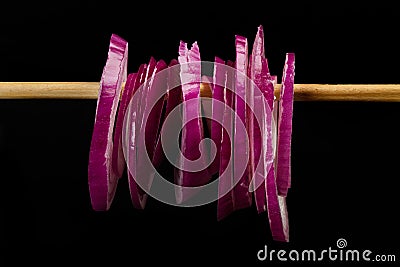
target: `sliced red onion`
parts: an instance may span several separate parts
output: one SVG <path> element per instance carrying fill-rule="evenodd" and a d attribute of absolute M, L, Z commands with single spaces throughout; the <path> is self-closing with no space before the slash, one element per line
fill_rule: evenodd
<path fill-rule="evenodd" d="M 137 81 L 139 85 L 139 87 L 135 94 L 137 94 L 132 99 L 133 103 L 132 104 L 133 109 L 130 115 L 131 120 L 127 123 L 127 129 L 129 140 L 125 143 L 129 144 L 127 163 L 130 168 L 128 174 L 128 179 L 132 205 L 137 209 L 144 209 L 148 196 L 137 182 L 137 179 L 143 178 L 139 174 L 140 166 L 140 159 L 146 152 L 146 148 L 142 146 L 143 142 L 139 142 L 139 138 L 143 137 L 144 131 L 144 127 L 142 127 L 144 108 L 144 101 L 148 89 L 149 83 L 155 69 L 156 63 L 155 59 L 151 58 L 148 65 L 144 65 L 142 70 L 138 71 Z"/>
<path fill-rule="evenodd" d="M 294 86 L 295 57 L 293 53 L 286 53 L 286 60 L 283 74 L 281 92 L 279 110 L 277 149 L 277 182 L 279 195 L 286 196 L 288 189 L 291 185 L 291 148 L 292 126 L 293 108 Z"/>
<path fill-rule="evenodd" d="M 131 99 L 134 103 L 130 104 L 130 107 L 134 110 L 130 110 L 129 119 L 126 123 L 125 129 L 127 141 L 124 143 L 127 144 L 127 155 L 126 162 L 128 167 L 128 177 L 129 189 L 132 202 L 133 206 L 138 209 L 143 209 L 145 205 L 147 196 L 145 193 L 136 182 L 137 172 L 137 139 L 139 128 L 140 115 L 139 112 L 140 105 L 139 104 L 143 91 L 142 87 L 146 79 L 146 75 L 148 67 L 147 64 L 142 64 L 139 68 L 135 81 L 134 88 L 135 93 Z"/>
<path fill-rule="evenodd" d="M 148 191 L 152 183 L 153 173 L 149 172 L 149 168 L 145 168 L 145 157 L 148 157 L 152 161 L 158 137 L 160 123 L 166 90 L 167 74 L 163 71 L 166 67 L 165 62 L 161 60 L 156 63 L 152 57 L 147 68 L 146 77 L 141 92 L 141 96 L 137 98 L 141 103 L 136 103 L 138 107 L 138 119 L 135 120 L 135 128 L 136 130 L 134 135 L 136 139 L 136 150 L 134 155 L 136 168 L 133 170 L 134 174 L 131 171 L 129 178 L 131 193 L 131 198 L 135 207 L 138 208 L 144 208 L 147 199 L 147 195 L 141 186 L 145 186 Z M 142 140 L 144 140 L 144 148 Z M 138 179 L 140 179 L 140 183 L 138 183 Z"/>
<path fill-rule="evenodd" d="M 164 105 L 166 97 L 167 89 L 167 71 L 164 71 L 167 66 L 163 59 L 157 62 L 154 73 L 155 75 L 152 79 L 152 83 L 146 96 L 145 101 L 151 105 L 155 103 L 153 107 L 146 105 L 147 111 L 145 116 L 146 120 L 142 122 L 146 128 L 145 133 L 145 140 L 147 152 L 150 158 L 153 159 L 156 144 L 159 136 L 159 132 L 161 128 L 161 118 Z M 164 97 L 159 98 L 160 94 Z"/>
<path fill-rule="evenodd" d="M 262 150 L 262 134 L 260 126 L 261 121 L 254 120 L 256 118 L 263 118 L 269 111 L 264 112 L 263 106 L 265 101 L 265 99 L 262 93 L 267 91 L 268 81 L 268 76 L 269 74 L 267 69 L 263 68 L 263 60 L 265 59 L 264 44 L 264 35 L 262 26 L 260 26 L 256 35 L 250 60 L 250 77 L 252 82 L 249 90 L 253 97 L 253 103 L 249 103 L 251 107 L 253 105 L 255 114 L 249 114 L 249 129 L 251 153 L 251 172 L 253 179 L 253 184 L 255 188 L 254 195 L 257 211 L 260 213 L 266 211 L 266 199 L 265 182 L 266 174 L 264 171 L 264 160 L 259 161 Z"/>
<path fill-rule="evenodd" d="M 183 107 L 183 114 L 182 125 L 184 125 L 182 130 L 181 149 L 181 160 L 180 164 L 181 170 L 177 171 L 176 184 L 186 187 L 194 187 L 204 185 L 212 179 L 207 169 L 206 160 L 204 156 L 205 149 L 203 139 L 203 126 L 200 109 L 201 105 L 200 98 L 201 63 L 199 48 L 196 42 L 192 45 L 191 50 L 188 50 L 186 43 L 182 42 L 180 44 L 178 60 L 181 68 L 180 78 L 181 76 L 183 101 L 189 101 Z M 178 203 L 185 202 L 193 196 L 193 190 L 187 190 L 182 187 L 176 190 L 176 199 Z M 198 162 L 204 169 L 200 171 L 193 172 L 188 166 L 188 160 Z M 187 120 L 187 118 L 197 118 L 192 120 Z"/>
<path fill-rule="evenodd" d="M 168 73 L 167 86 L 166 103 L 164 116 L 161 118 L 160 125 L 160 129 L 162 129 L 163 123 L 165 120 L 175 107 L 177 107 L 182 101 L 182 90 L 180 86 L 173 88 L 173 86 L 180 83 L 176 81 L 181 78 L 179 78 L 179 72 L 175 71 L 173 67 L 180 63 L 175 59 L 172 59 L 169 65 Z M 162 146 L 160 135 L 159 134 L 155 150 L 153 157 L 153 164 L 156 169 L 159 169 L 166 159 Z"/>
<path fill-rule="evenodd" d="M 100 83 L 99 95 L 97 103 L 96 114 L 89 155 L 88 174 L 89 189 L 93 210 L 102 211 L 109 209 L 114 197 L 117 185 L 118 177 L 114 172 L 112 166 L 113 142 L 113 137 L 114 123 L 118 106 L 122 84 L 126 80 L 127 74 L 128 44 L 125 40 L 114 34 L 111 37 L 107 61 L 105 65 Z"/>
<path fill-rule="evenodd" d="M 210 164 L 209 169 L 210 174 L 214 174 L 219 172 L 220 156 L 222 132 L 222 126 L 221 124 L 224 111 L 221 107 L 223 106 L 213 103 L 215 102 L 220 102 L 224 103 L 224 87 L 226 71 L 225 72 L 226 67 L 222 66 L 226 63 L 221 59 L 215 56 L 214 72 L 212 86 L 212 116 L 213 120 L 211 122 L 211 138 L 216 146 L 216 152 L 215 157 L 212 163 Z"/>
<path fill-rule="evenodd" d="M 217 218 L 219 221 L 225 218 L 235 211 L 233 203 L 234 196 L 233 187 L 234 182 L 233 158 L 230 157 L 233 155 L 233 139 L 229 139 L 234 136 L 234 118 L 232 112 L 234 109 L 234 101 L 235 97 L 233 91 L 235 87 L 235 63 L 229 60 L 225 63 L 230 67 L 226 71 L 226 78 L 224 92 L 224 99 L 225 107 L 223 115 L 222 122 L 226 129 L 222 128 L 222 139 L 221 146 L 219 172 L 220 176 L 218 186 L 219 197 L 218 199 Z"/>
<path fill-rule="evenodd" d="M 178 171 L 174 181 L 185 187 L 201 186 L 210 181 L 213 173 L 224 174 L 224 179 L 219 180 L 218 188 L 220 196 L 218 200 L 217 219 L 221 220 L 236 210 L 251 206 L 252 199 L 249 190 L 250 180 L 253 176 L 256 189 L 254 193 L 256 205 L 258 212 L 267 211 L 273 240 L 287 242 L 289 238 L 288 218 L 286 206 L 286 195 L 291 183 L 290 163 L 294 88 L 294 54 L 287 53 L 283 75 L 280 102 L 274 102 L 274 86 L 277 76 L 271 76 L 265 56 L 263 30 L 260 26 L 255 40 L 251 57 L 248 64 L 247 38 L 236 36 L 236 63 L 228 62 L 227 65 L 234 67 L 233 71 L 224 70 L 222 59 L 215 59 L 212 95 L 213 101 L 220 101 L 226 104 L 223 110 L 220 105 L 212 105 L 211 137 L 217 147 L 215 159 L 207 169 L 204 156 L 206 150 L 202 141 L 204 137 L 200 97 L 201 66 L 199 49 L 196 42 L 189 51 L 186 43 L 181 42 L 179 51 L 180 77 L 175 77 L 177 73 L 165 71 L 165 75 L 158 75 L 167 67 L 164 61 L 157 62 L 151 57 L 149 64 L 140 66 L 137 73 L 129 74 L 120 102 L 121 88 L 127 77 L 127 59 L 128 43 L 117 35 L 111 36 L 107 62 L 104 68 L 101 81 L 89 157 L 88 176 L 91 201 L 94 210 L 108 210 L 114 197 L 118 181 L 124 170 L 125 157 L 122 151 L 122 143 L 129 145 L 127 156 L 129 187 L 134 208 L 144 209 L 148 194 L 140 187 L 144 185 L 149 189 L 151 185 L 153 174 L 148 172 L 144 158 L 146 152 L 157 170 L 165 161 L 165 155 L 162 150 L 160 132 L 163 122 L 170 112 L 183 101 L 190 103 L 182 108 L 182 121 L 184 125 L 180 142 L 182 154 L 180 158 L 182 170 Z M 248 157 L 250 161 L 248 167 L 236 185 L 232 188 L 239 164 L 231 163 Z M 182 189 L 176 191 L 177 202 L 181 203 L 190 199 L 194 191 Z M 203 170 L 194 172 L 187 168 L 188 161 L 202 162 Z M 171 84 L 178 84 L 175 79 L 181 79 L 182 85 L 175 89 L 169 88 Z M 249 136 L 238 130 L 239 124 L 245 125 Z M 124 130 L 123 123 L 129 105 L 129 119 Z M 247 75 L 251 77 L 257 89 L 248 83 Z M 252 114 L 245 100 L 255 109 L 255 114 Z M 255 117 L 262 117 L 261 125 L 255 122 Z M 228 129 L 224 129 L 217 121 L 222 121 Z M 278 128 L 272 123 L 278 117 Z M 172 60 L 170 66 L 178 64 L 177 60 Z M 229 107 L 235 110 L 236 117 L 230 112 Z M 123 130 L 127 140 L 121 141 Z"/>
<path fill-rule="evenodd" d="M 133 93 L 134 84 L 136 79 L 137 73 L 133 73 L 128 75 L 119 105 L 115 129 L 114 131 L 113 152 L 112 166 L 115 174 L 119 179 L 122 175 L 126 165 L 122 147 L 122 131 L 124 118 L 126 110 Z"/>
<path fill-rule="evenodd" d="M 160 128 L 160 122 L 166 94 L 167 90 L 167 71 L 164 70 L 167 66 L 163 60 L 159 60 L 156 64 L 152 73 L 148 72 L 148 78 L 144 85 L 141 100 L 139 104 L 142 108 L 140 114 L 137 142 L 136 173 L 136 183 L 138 183 L 143 191 L 149 191 L 153 182 L 154 172 L 149 164 L 152 163 Z M 141 207 L 144 207 L 146 200 L 141 203 Z M 143 148 L 143 140 L 145 145 Z"/>
<path fill-rule="evenodd" d="M 267 192 L 267 205 L 269 221 L 272 236 L 274 241 L 289 242 L 289 226 L 287 210 L 286 203 L 286 197 L 279 196 L 277 192 L 275 178 L 275 170 L 273 165 L 268 173 L 267 178 L 267 186 L 266 184 Z"/>
<path fill-rule="evenodd" d="M 273 114 L 267 112 L 268 116 L 265 116 L 263 130 L 264 135 L 263 140 L 263 150 L 265 173 L 267 173 L 266 184 L 266 196 L 267 206 L 270 228 L 272 233 L 273 239 L 277 241 L 288 242 L 289 240 L 289 230 L 288 217 L 286 205 L 286 198 L 278 195 L 276 166 L 277 160 L 274 154 L 274 135 L 276 132 L 275 125 L 273 122 L 273 117 L 278 107 L 278 103 L 273 103 L 274 96 L 274 80 L 269 79 L 270 82 L 264 95 L 266 99 L 265 109 L 270 109 L 269 104 L 273 104 Z M 268 70 L 266 58 L 263 61 L 263 67 L 266 72 Z"/>
<path fill-rule="evenodd" d="M 224 100 L 225 108 L 223 112 L 223 116 L 222 121 L 225 128 L 221 128 L 221 139 L 220 156 L 218 189 L 217 212 L 217 220 L 221 220 L 225 218 L 234 211 L 232 186 L 233 184 L 233 167 L 232 162 L 233 140 L 229 139 L 233 137 L 233 118 L 231 110 L 233 110 L 234 104 L 234 96 L 233 92 L 234 84 L 234 76 L 235 72 L 234 67 L 234 63 L 228 60 L 227 65 L 232 68 L 227 68 L 226 73 L 226 78 L 223 99 Z M 229 164 L 230 160 L 232 164 Z"/>
<path fill-rule="evenodd" d="M 234 156 L 234 173 L 241 173 L 238 169 L 238 161 L 249 158 L 248 137 L 245 133 L 237 130 L 238 124 L 242 123 L 246 128 L 248 123 L 246 117 L 247 113 L 246 102 L 246 97 L 248 85 L 248 80 L 247 76 L 248 70 L 248 51 L 247 38 L 237 35 L 235 44 L 236 46 L 236 66 L 235 89 L 235 110 L 236 114 L 234 124 L 235 129 L 234 134 L 234 147 L 233 152 Z M 248 174 L 248 170 L 247 169 L 233 189 L 234 193 L 234 210 L 250 207 L 252 203 L 252 198 L 249 190 L 250 178 Z"/>

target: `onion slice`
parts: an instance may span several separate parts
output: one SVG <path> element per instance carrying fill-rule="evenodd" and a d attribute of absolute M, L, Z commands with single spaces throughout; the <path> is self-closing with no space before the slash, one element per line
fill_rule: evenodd
<path fill-rule="evenodd" d="M 249 114 L 249 129 L 251 153 L 251 173 L 253 178 L 254 194 L 254 199 L 258 213 L 266 211 L 266 201 L 265 180 L 266 174 L 264 168 L 264 161 L 260 159 L 262 148 L 262 134 L 260 125 L 261 121 L 253 120 L 256 118 L 262 118 L 272 112 L 272 105 L 269 110 L 265 110 L 262 108 L 266 100 L 263 95 L 263 92 L 267 92 L 269 74 L 267 69 L 263 68 L 263 60 L 265 60 L 264 43 L 264 35 L 262 25 L 258 29 L 254 42 L 250 61 L 249 74 L 252 82 L 249 89 L 250 93 L 253 97 L 253 103 L 250 103 L 254 110 L 255 114 Z"/>
<path fill-rule="evenodd" d="M 176 199 L 177 203 L 181 203 L 190 199 L 194 194 L 195 190 L 186 189 L 183 187 L 195 187 L 203 185 L 210 181 L 211 177 L 207 169 L 205 155 L 206 150 L 202 141 L 204 136 L 203 125 L 201 117 L 200 85 L 201 79 L 201 62 L 199 48 L 196 41 L 188 51 L 187 44 L 181 41 L 179 49 L 179 55 L 178 60 L 180 64 L 180 73 L 182 88 L 183 101 L 187 103 L 183 104 L 182 121 L 181 153 L 179 165 L 180 170 L 177 170 L 175 179 L 178 185 L 183 186 L 176 189 Z M 194 172 L 190 166 L 193 162 L 197 169 L 203 169 Z M 190 120 L 186 118 L 195 118 Z"/>
<path fill-rule="evenodd" d="M 294 86 L 295 57 L 293 53 L 286 53 L 286 60 L 283 74 L 279 109 L 277 149 L 277 182 L 279 195 L 286 196 L 288 189 L 291 185 L 291 148 L 292 126 L 293 108 Z"/>
<path fill-rule="evenodd" d="M 147 199 L 147 195 L 142 187 L 145 187 L 146 191 L 150 190 L 153 178 L 153 173 L 149 172 L 149 168 L 146 165 L 146 161 L 144 157 L 148 157 L 151 163 L 152 162 L 159 132 L 160 123 L 166 90 L 166 82 L 167 74 L 163 71 L 167 66 L 165 62 L 161 60 L 157 62 L 152 56 L 149 62 L 143 86 L 139 90 L 141 94 L 136 99 L 141 101 L 135 104 L 138 108 L 138 115 L 135 120 L 135 131 L 132 135 L 135 139 L 135 145 L 131 148 L 134 150 L 133 157 L 135 169 L 131 170 L 129 178 L 129 182 L 132 202 L 135 208 L 144 209 Z"/>
<path fill-rule="evenodd" d="M 217 102 L 224 103 L 224 86 L 226 78 L 226 73 L 224 65 L 226 63 L 221 59 L 215 56 L 214 72 L 212 86 L 212 110 L 211 133 L 211 138 L 216 146 L 216 152 L 215 157 L 213 161 L 209 167 L 210 174 L 214 174 L 219 172 L 220 156 L 221 145 L 222 135 L 222 127 L 221 123 L 223 119 L 224 111 L 222 108 L 222 105 L 218 105 Z"/>
<path fill-rule="evenodd" d="M 148 78 L 144 85 L 140 103 L 138 104 L 141 108 L 140 116 L 138 122 L 137 140 L 136 173 L 136 181 L 140 186 L 143 191 L 149 191 L 153 182 L 154 170 L 150 164 L 152 164 L 155 149 L 159 132 L 161 116 L 167 89 L 167 71 L 164 71 L 167 66 L 162 59 L 155 64 L 153 71 L 148 73 Z M 146 202 L 146 198 L 140 205 L 144 208 Z M 153 57 L 149 66 L 154 64 Z"/>
<path fill-rule="evenodd" d="M 130 103 L 130 109 L 126 129 L 127 133 L 126 135 L 128 139 L 125 143 L 128 144 L 128 156 L 126 160 L 129 167 L 128 172 L 128 180 L 131 199 L 134 208 L 139 209 L 144 209 L 147 199 L 147 195 L 137 182 L 140 177 L 139 171 L 140 167 L 138 163 L 141 153 L 145 153 L 145 148 L 139 140 L 144 129 L 141 124 L 142 122 L 144 107 L 141 105 L 142 101 L 146 94 L 146 88 L 148 85 L 148 81 L 152 75 L 156 64 L 155 58 L 151 58 L 148 65 L 142 65 L 139 70 L 136 81 L 138 87 L 133 98 L 132 99 L 133 103 Z"/>
<path fill-rule="evenodd" d="M 152 79 L 152 83 L 148 91 L 145 99 L 146 107 L 146 111 L 144 115 L 145 121 L 142 122 L 142 126 L 145 126 L 145 140 L 147 152 L 152 161 L 159 134 L 159 130 L 161 129 L 161 119 L 162 113 L 166 98 L 167 90 L 167 71 L 164 71 L 167 67 L 166 63 L 162 60 L 157 62 L 155 69 L 154 76 Z"/>
<path fill-rule="evenodd" d="M 270 227 L 273 239 L 277 241 L 288 242 L 289 240 L 289 227 L 286 203 L 286 197 L 278 195 L 276 165 L 278 164 L 278 160 L 274 155 L 274 138 L 273 134 L 277 131 L 274 128 L 273 119 L 272 119 L 278 107 L 278 103 L 273 102 L 274 96 L 274 80 L 269 79 L 270 82 L 265 93 L 266 102 L 265 109 L 269 108 L 270 103 L 273 103 L 273 110 L 273 114 L 267 113 L 270 116 L 265 116 L 263 131 L 264 135 L 263 141 L 263 150 L 265 173 L 267 173 L 266 184 L 266 193 L 267 207 Z M 286 63 L 284 69 L 284 77 L 287 73 L 287 70 L 293 66 L 294 70 L 294 54 L 287 54 Z M 268 72 L 267 62 L 264 58 L 263 63 L 264 72 Z M 274 163 L 271 165 L 271 161 Z M 292 65 L 288 66 L 288 64 Z"/>
<path fill-rule="evenodd" d="M 167 86 L 165 110 L 164 114 L 160 121 L 160 130 L 162 130 L 163 124 L 165 120 L 172 111 L 176 107 L 182 102 L 182 90 L 180 85 L 174 88 L 178 83 L 179 76 L 179 72 L 176 71 L 176 67 L 174 68 L 178 63 L 177 59 L 172 59 L 169 65 L 168 71 L 167 76 L 168 74 L 167 81 Z M 165 152 L 164 154 L 160 135 L 159 133 L 153 157 L 153 164 L 156 169 L 159 169 L 164 163 L 166 159 Z"/>
<path fill-rule="evenodd" d="M 115 124 L 113 147 L 112 165 L 115 175 L 119 178 L 121 178 L 126 165 L 122 147 L 122 137 L 123 123 L 125 115 L 126 110 L 133 93 L 134 93 L 134 84 L 136 79 L 137 73 L 132 73 L 128 75 L 119 105 L 116 123 Z"/>
<path fill-rule="evenodd" d="M 236 35 L 235 43 L 236 47 L 236 58 L 235 93 L 234 106 L 236 114 L 234 124 L 235 129 L 233 139 L 234 137 L 234 147 L 233 151 L 234 163 L 234 173 L 239 173 L 238 166 L 241 164 L 236 164 L 241 160 L 249 158 L 248 137 L 244 132 L 238 130 L 238 124 L 241 123 L 246 127 L 248 127 L 247 117 L 246 98 L 248 84 L 247 72 L 248 74 L 248 47 L 246 38 L 238 35 Z M 252 198 L 249 190 L 250 178 L 248 174 L 248 169 L 247 169 L 234 187 L 234 210 L 250 207 L 252 203 Z"/>
<path fill-rule="evenodd" d="M 117 185 L 118 177 L 114 172 L 112 166 L 113 142 L 113 137 L 114 123 L 119 101 L 122 84 L 127 77 L 128 43 L 118 35 L 112 34 L 110 42 L 107 61 L 102 74 L 97 104 L 95 121 L 92 136 L 89 156 L 88 173 L 88 181 L 92 208 L 97 211 L 104 211 L 109 209 L 114 197 Z"/>
<path fill-rule="evenodd" d="M 226 64 L 231 68 L 226 68 L 226 79 L 223 93 L 225 107 L 222 120 L 224 127 L 221 127 L 221 137 L 220 156 L 219 173 L 218 190 L 217 213 L 217 220 L 219 221 L 225 218 L 234 211 L 232 186 L 234 182 L 233 179 L 233 160 L 232 156 L 233 146 L 233 139 L 231 140 L 233 136 L 233 118 L 232 114 L 234 99 L 233 89 L 234 87 L 234 79 L 235 71 L 233 62 L 229 61 Z M 230 160 L 232 164 L 229 164 Z"/>

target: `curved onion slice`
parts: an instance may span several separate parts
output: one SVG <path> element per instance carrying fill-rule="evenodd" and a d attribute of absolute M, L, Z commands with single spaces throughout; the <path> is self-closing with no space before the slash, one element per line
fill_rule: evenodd
<path fill-rule="evenodd" d="M 114 132 L 114 139 L 113 144 L 114 144 L 112 156 L 112 165 L 115 175 L 119 178 L 121 177 L 125 168 L 125 159 L 123 154 L 122 143 L 122 131 L 124 118 L 127 107 L 134 91 L 134 84 L 136 79 L 137 73 L 133 73 L 128 75 L 119 105 L 115 129 Z"/>
<path fill-rule="evenodd" d="M 161 119 L 160 124 L 160 131 L 162 127 L 165 120 L 175 107 L 179 105 L 182 101 L 182 94 L 181 85 L 174 88 L 171 87 L 180 83 L 178 82 L 179 76 L 179 72 L 175 71 L 173 67 L 177 65 L 178 61 L 176 59 L 172 59 L 169 65 L 167 84 L 167 89 L 165 111 L 164 115 Z M 153 164 L 156 169 L 159 169 L 166 159 L 165 155 L 163 151 L 160 135 L 158 135 L 157 143 L 156 146 L 153 157 Z"/>
<path fill-rule="evenodd" d="M 225 63 L 221 58 L 215 57 L 214 71 L 212 87 L 212 111 L 211 132 L 211 138 L 216 146 L 216 151 L 215 158 L 209 167 L 210 174 L 218 173 L 219 169 L 220 159 L 220 155 L 222 135 L 222 125 L 219 123 L 222 122 L 224 111 L 221 107 L 221 105 L 214 104 L 214 102 L 224 102 L 224 87 L 226 71 L 223 70 L 227 67 L 222 67 Z"/>
<path fill-rule="evenodd" d="M 235 92 L 235 110 L 236 114 L 234 124 L 235 129 L 234 134 L 234 144 L 233 155 L 235 163 L 242 158 L 248 158 L 249 154 L 249 150 L 246 144 L 248 140 L 248 136 L 242 132 L 237 130 L 237 126 L 240 122 L 247 128 L 247 110 L 245 102 L 246 98 L 248 83 L 247 85 L 248 61 L 248 47 L 246 38 L 238 35 L 237 34 L 235 43 L 236 47 L 236 63 Z M 250 207 L 252 203 L 252 198 L 249 190 L 250 178 L 246 170 L 233 189 L 234 193 L 234 210 Z M 234 164 L 234 173 L 238 173 L 237 164 Z"/>
<path fill-rule="evenodd" d="M 288 242 L 289 240 L 289 230 L 288 217 L 286 205 L 286 197 L 278 195 L 277 180 L 277 174 L 275 166 L 278 162 L 276 157 L 273 165 L 269 165 L 274 156 L 273 152 L 274 148 L 273 140 L 274 126 L 272 122 L 272 116 L 265 116 L 264 135 L 263 141 L 264 141 L 263 147 L 264 147 L 263 153 L 267 176 L 266 181 L 266 194 L 267 206 L 270 228 L 272 233 L 273 239 L 277 241 Z M 286 64 L 284 70 L 284 78 L 288 71 L 294 70 L 294 54 L 287 54 Z M 273 80 L 270 79 L 272 86 L 268 86 L 268 90 L 265 95 L 268 106 L 273 100 Z M 278 107 L 278 103 L 274 103 L 273 112 L 275 114 Z M 267 60 L 263 59 L 263 66 L 267 71 Z M 291 97 L 293 98 L 293 93 Z"/>
<path fill-rule="evenodd" d="M 148 191 L 151 185 L 151 181 L 152 173 L 143 172 L 149 169 L 147 168 L 142 168 L 144 157 L 148 157 L 152 158 L 153 151 L 155 144 L 151 145 L 151 140 L 149 139 L 142 141 L 146 138 L 145 133 L 146 123 L 150 116 L 150 108 L 154 88 L 152 88 L 155 73 L 160 69 L 165 67 L 165 63 L 161 62 L 157 63 L 155 59 L 152 56 L 142 76 L 141 86 L 137 92 L 137 96 L 132 99 L 137 102 L 131 104 L 135 107 L 131 114 L 133 122 L 131 122 L 129 128 L 133 129 L 130 135 L 129 145 L 130 165 L 131 169 L 128 175 L 129 187 L 133 206 L 138 209 L 144 209 L 148 196 L 141 186 L 145 186 Z M 146 146 L 142 146 L 144 142 Z M 138 182 L 140 178 L 140 186 Z"/>
<path fill-rule="evenodd" d="M 91 203 L 94 210 L 103 211 L 109 209 L 115 194 L 118 178 L 113 171 L 112 166 L 113 136 L 114 122 L 118 105 L 122 84 L 126 80 L 127 72 L 128 44 L 125 40 L 114 34 L 111 37 L 107 61 L 104 68 L 100 84 L 99 95 L 97 103 L 96 114 L 89 155 L 88 178 Z"/>
<path fill-rule="evenodd" d="M 231 156 L 233 149 L 233 140 L 229 139 L 233 137 L 233 119 L 232 114 L 229 109 L 233 110 L 233 100 L 234 96 L 233 92 L 234 84 L 234 63 L 228 60 L 227 65 L 232 68 L 227 68 L 224 92 L 224 100 L 225 108 L 222 121 L 226 129 L 221 128 L 221 142 L 220 153 L 219 176 L 218 190 L 217 213 L 217 220 L 222 220 L 234 211 L 233 200 L 233 193 L 232 189 L 233 181 L 233 164 L 229 165 L 229 161 L 233 161 Z"/>
<path fill-rule="evenodd" d="M 145 203 L 147 197 L 145 193 L 136 182 L 137 161 L 136 159 L 138 154 L 137 151 L 137 140 L 138 132 L 140 129 L 139 125 L 140 115 L 140 103 L 143 90 L 143 85 L 147 78 L 147 74 L 149 67 L 147 64 L 143 64 L 139 68 L 135 83 L 138 88 L 132 98 L 129 108 L 130 108 L 128 116 L 129 119 L 126 123 L 125 130 L 127 134 L 125 135 L 127 139 L 125 142 L 128 150 L 126 159 L 128 167 L 128 181 L 131 199 L 133 206 L 138 209 L 144 209 Z"/>
<path fill-rule="evenodd" d="M 200 113 L 201 104 L 200 99 L 201 65 L 199 48 L 196 42 L 192 45 L 191 51 L 187 49 L 187 44 L 181 41 L 179 49 L 179 55 L 178 60 L 181 67 L 180 74 L 182 85 L 182 89 L 183 101 L 191 101 L 183 107 L 183 114 L 182 125 L 184 125 L 182 130 L 181 149 L 181 156 L 180 167 L 175 178 L 177 184 L 186 187 L 194 187 L 203 185 L 210 181 L 211 176 L 206 168 L 200 171 L 193 172 L 189 170 L 185 162 L 190 161 L 200 161 L 201 167 L 206 167 L 206 163 L 201 151 L 205 152 L 204 142 L 201 142 L 203 138 L 203 125 Z M 193 196 L 193 191 L 182 188 L 176 189 L 176 199 L 178 203 L 185 202 Z M 188 121 L 186 118 L 197 118 Z"/>
<path fill-rule="evenodd" d="M 167 71 L 162 71 L 167 67 L 166 63 L 162 60 L 157 62 L 155 69 L 154 76 L 152 79 L 152 83 L 150 86 L 145 99 L 146 106 L 146 112 L 144 116 L 146 121 L 143 121 L 142 126 L 145 126 L 145 140 L 147 152 L 152 161 L 159 134 L 162 113 L 164 105 L 166 99 L 167 87 Z"/>
<path fill-rule="evenodd" d="M 293 106 L 294 84 L 294 61 L 295 61 L 293 53 L 287 53 L 282 82 L 279 111 L 278 133 L 277 146 L 277 182 L 279 195 L 286 196 L 291 184 L 291 144 L 292 128 Z"/>
<path fill-rule="evenodd" d="M 253 104 L 255 115 L 251 114 L 250 113 L 249 120 L 250 118 L 249 127 L 251 154 L 251 172 L 253 179 L 253 185 L 255 186 L 254 195 L 257 211 L 260 213 L 266 211 L 266 197 L 265 184 L 264 161 L 260 159 L 262 147 L 262 134 L 259 123 L 253 118 L 262 118 L 272 111 L 266 110 L 264 113 L 262 107 L 265 101 L 263 94 L 263 92 L 267 91 L 268 81 L 268 70 L 263 69 L 263 59 L 265 58 L 264 45 L 264 36 L 262 27 L 260 26 L 256 35 L 250 60 L 250 77 L 253 82 L 250 87 L 250 92 L 253 96 Z M 259 113 L 263 111 L 263 114 Z"/>
<path fill-rule="evenodd" d="M 151 58 L 147 68 L 146 73 L 143 77 L 143 82 L 138 94 L 133 100 L 137 103 L 132 103 L 135 110 L 131 113 L 133 122 L 129 128 L 132 128 L 129 152 L 131 158 L 129 162 L 131 169 L 128 176 L 132 202 L 135 208 L 142 209 L 145 207 L 147 196 L 142 186 L 149 190 L 152 183 L 153 174 L 150 172 L 148 167 L 142 167 L 146 165 L 144 157 L 148 157 L 152 161 L 156 145 L 162 111 L 164 103 L 164 98 L 166 90 L 166 72 L 156 75 L 166 68 L 165 62 L 161 60 L 156 63 L 155 59 Z M 157 97 L 162 96 L 161 99 Z M 143 140 L 145 141 L 143 147 Z"/>
<path fill-rule="evenodd" d="M 167 88 L 167 72 L 163 70 L 168 66 L 162 59 L 155 64 L 153 72 L 149 75 L 147 80 L 144 85 L 140 103 L 141 109 L 139 120 L 138 119 L 139 125 L 137 129 L 137 142 L 136 173 L 136 181 L 144 191 L 149 191 L 153 182 L 154 172 L 148 164 L 152 162 L 157 140 L 159 130 L 160 120 Z M 146 200 L 142 203 L 142 207 L 144 207 Z"/>

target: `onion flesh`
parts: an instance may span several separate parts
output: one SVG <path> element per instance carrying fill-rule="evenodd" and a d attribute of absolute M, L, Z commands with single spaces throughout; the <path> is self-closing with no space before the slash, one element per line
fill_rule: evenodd
<path fill-rule="evenodd" d="M 90 148 L 88 170 L 88 177 L 89 189 L 92 207 L 95 211 L 104 211 L 109 209 L 114 197 L 117 185 L 118 177 L 112 168 L 113 142 L 113 138 L 114 124 L 118 106 L 122 84 L 126 81 L 127 75 L 128 43 L 122 38 L 117 35 L 112 34 L 110 42 L 107 61 L 105 65 L 100 83 L 99 95 L 97 103 L 96 114 Z"/>

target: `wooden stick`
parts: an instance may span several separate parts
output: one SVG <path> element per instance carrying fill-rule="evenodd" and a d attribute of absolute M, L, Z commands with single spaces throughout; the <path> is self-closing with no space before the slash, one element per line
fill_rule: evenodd
<path fill-rule="evenodd" d="M 0 99 L 95 99 L 98 97 L 99 83 L 93 82 L 2 82 L 0 85 Z"/>
<path fill-rule="evenodd" d="M 369 101 L 392 102 L 400 102 L 400 84 L 295 84 L 295 101 Z M 99 82 L 0 82 L 0 99 L 97 99 L 99 87 Z M 202 85 L 202 96 L 210 96 L 210 92 L 206 88 L 210 87 Z M 278 84 L 275 88 L 275 94 L 279 99 L 279 94 L 281 85 Z"/>

